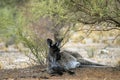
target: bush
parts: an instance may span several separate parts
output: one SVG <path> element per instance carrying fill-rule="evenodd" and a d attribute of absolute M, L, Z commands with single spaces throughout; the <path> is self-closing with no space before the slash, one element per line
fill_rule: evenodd
<path fill-rule="evenodd" d="M 26 47 L 30 49 L 30 54 L 28 53 L 26 53 L 26 57 L 27 56 L 36 63 L 42 66 L 46 65 L 46 58 L 48 50 L 47 47 L 46 40 L 40 37 L 36 37 L 38 36 L 36 35 L 32 32 L 30 30 L 31 29 L 25 29 L 28 30 L 28 35 L 24 34 L 24 32 L 20 33 L 22 32 L 19 33 L 20 38 Z M 30 31 L 31 34 L 29 34 L 29 30 Z M 31 53 L 33 56 L 30 56 Z"/>

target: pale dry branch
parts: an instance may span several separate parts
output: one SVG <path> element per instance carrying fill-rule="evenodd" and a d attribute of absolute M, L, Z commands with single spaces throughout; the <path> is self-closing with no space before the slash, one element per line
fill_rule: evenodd
<path fill-rule="evenodd" d="M 120 28 L 114 27 L 113 28 L 105 29 L 94 29 L 96 28 L 92 29 L 91 30 L 92 31 L 105 31 L 116 30 L 120 30 Z M 78 30 L 75 31 L 83 31 L 88 30 L 90 29 L 82 29 Z"/>
<path fill-rule="evenodd" d="M 120 35 L 119 33 L 113 40 L 112 43 L 114 43 L 114 42 Z"/>

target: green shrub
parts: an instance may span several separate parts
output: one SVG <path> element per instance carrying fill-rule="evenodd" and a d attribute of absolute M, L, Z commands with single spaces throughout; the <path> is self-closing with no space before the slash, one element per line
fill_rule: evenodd
<path fill-rule="evenodd" d="M 46 65 L 46 61 L 47 51 L 48 50 L 47 47 L 46 40 L 42 38 L 39 37 L 39 39 L 36 34 L 35 36 L 35 34 L 31 32 L 32 34 L 27 33 L 29 34 L 27 35 L 23 34 L 23 32 L 21 33 L 20 31 L 20 38 L 26 47 L 30 49 L 30 54 L 28 53 L 26 53 L 27 56 L 36 63 L 42 66 Z M 31 54 L 34 56 L 29 56 Z"/>

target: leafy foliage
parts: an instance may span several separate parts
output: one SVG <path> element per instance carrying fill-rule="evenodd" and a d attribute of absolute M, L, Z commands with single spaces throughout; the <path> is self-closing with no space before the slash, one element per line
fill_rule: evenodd
<path fill-rule="evenodd" d="M 69 38 L 68 33 L 74 27 L 76 23 L 92 24 L 96 24 L 97 25 L 103 22 L 105 22 L 111 25 L 112 23 L 113 25 L 113 27 L 120 27 L 120 1 L 118 0 L 75 0 L 1 0 L 0 7 L 0 37 L 4 38 L 8 38 L 14 36 L 15 36 L 17 40 L 22 41 L 24 42 L 31 51 L 33 55 L 37 58 L 38 62 L 40 62 L 42 58 L 37 54 L 42 53 L 44 53 L 42 51 L 46 50 L 46 47 L 41 46 L 45 44 L 44 39 L 39 40 L 38 36 L 36 36 L 34 32 L 30 32 L 33 31 L 30 26 L 35 22 L 40 22 L 38 21 L 44 18 L 45 21 L 46 19 L 50 22 L 47 23 L 46 21 L 47 26 L 43 26 L 45 27 L 50 31 L 54 34 L 54 39 L 57 40 L 60 38 L 65 38 L 67 35 L 67 38 Z M 67 28 L 64 33 L 61 30 L 65 28 Z M 33 25 L 33 28 L 36 28 L 35 25 Z M 36 43 L 41 42 L 38 44 Z"/>
<path fill-rule="evenodd" d="M 48 51 L 47 50 L 46 40 L 40 38 L 37 38 L 29 35 L 29 37 L 25 37 L 26 36 L 21 34 L 20 38 L 21 37 L 21 40 L 22 40 L 25 46 L 29 48 L 33 56 L 30 56 L 30 54 L 26 53 L 26 56 L 28 56 L 31 60 L 33 60 L 34 63 L 40 64 L 41 66 L 45 66 L 46 65 L 46 56 L 47 56 L 47 53 Z M 43 46 L 44 45 L 44 46 Z M 33 57 L 34 56 L 34 57 Z"/>
<path fill-rule="evenodd" d="M 120 1 L 118 0 L 108 0 L 110 1 L 106 0 L 99 0 L 101 1 L 95 0 L 68 0 L 71 1 L 71 7 L 73 7 L 69 9 L 71 9 L 72 12 L 72 10 L 75 11 L 76 17 L 78 21 L 86 24 L 93 24 L 102 22 L 106 22 L 114 24 L 118 27 L 120 26 L 120 22 L 119 24 L 120 20 Z"/>

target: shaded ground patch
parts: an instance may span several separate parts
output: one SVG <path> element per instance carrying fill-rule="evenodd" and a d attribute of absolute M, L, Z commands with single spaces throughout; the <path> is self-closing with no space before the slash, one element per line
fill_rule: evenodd
<path fill-rule="evenodd" d="M 74 75 L 67 74 L 69 73 L 63 73 L 65 74 L 61 76 L 57 75 L 50 75 L 45 71 L 44 70 L 46 69 L 39 66 L 32 66 L 34 67 L 30 67 L 22 69 L 12 69 L 4 70 L 0 70 L 0 80 L 34 80 L 49 79 L 70 79 L 85 80 L 120 80 L 120 68 L 110 68 L 112 67 L 105 68 L 101 67 L 103 68 L 96 68 L 95 67 L 93 68 L 94 67 L 89 68 L 91 67 L 87 68 L 89 67 L 83 68 L 79 68 L 72 70 L 76 72 L 75 73 Z"/>

